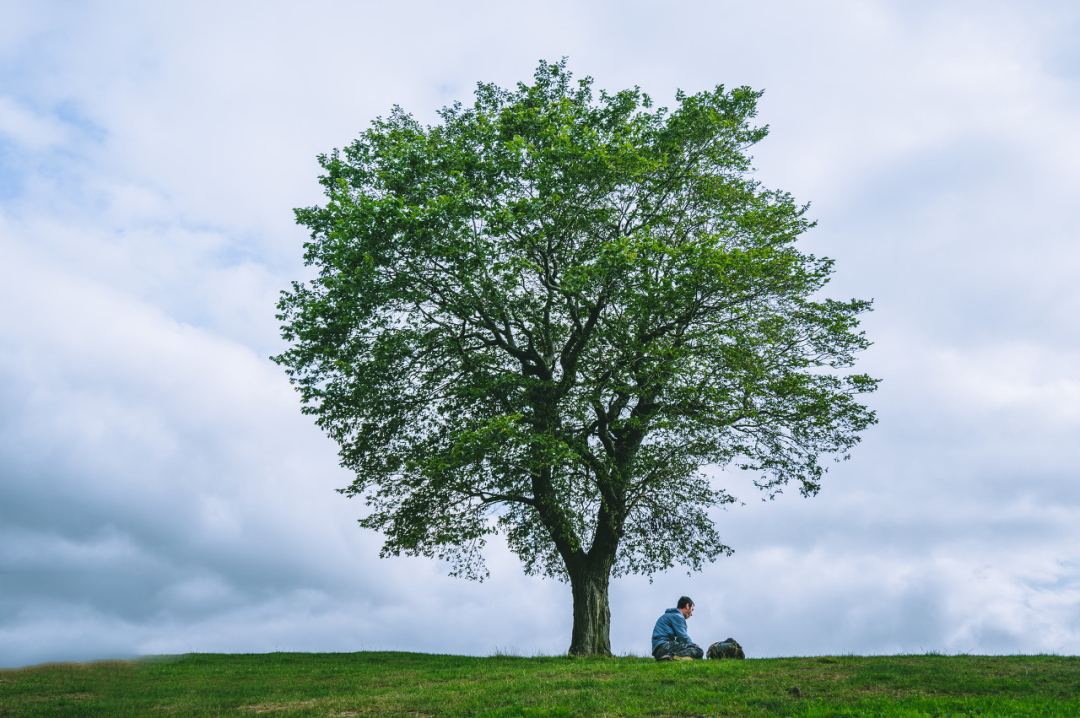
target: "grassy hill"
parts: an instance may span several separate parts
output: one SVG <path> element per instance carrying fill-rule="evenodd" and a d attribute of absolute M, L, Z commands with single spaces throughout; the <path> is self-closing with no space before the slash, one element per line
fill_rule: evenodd
<path fill-rule="evenodd" d="M 328 716 L 391 715 L 426 716 L 735 716 L 766 715 L 823 716 L 1080 715 L 1080 658 L 1053 656 L 850 656 L 657 663 L 646 658 L 574 659 L 563 657 L 475 657 L 379 652 L 347 654 L 307 654 L 285 653 L 246 655 L 197 654 L 81 664 L 53 664 L 0 672 L 0 716 L 278 716 L 295 715 Z"/>

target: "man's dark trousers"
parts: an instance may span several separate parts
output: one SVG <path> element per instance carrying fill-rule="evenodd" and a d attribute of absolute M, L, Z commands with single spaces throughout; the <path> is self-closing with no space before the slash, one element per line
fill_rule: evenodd
<path fill-rule="evenodd" d="M 696 644 L 677 640 L 660 643 L 653 652 L 653 656 L 658 659 L 666 655 L 681 657 L 687 657 L 695 659 L 702 659 L 704 655 L 703 650 Z"/>

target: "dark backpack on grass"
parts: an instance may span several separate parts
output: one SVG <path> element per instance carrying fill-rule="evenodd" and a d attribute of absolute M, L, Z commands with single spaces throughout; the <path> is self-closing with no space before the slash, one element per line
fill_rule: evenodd
<path fill-rule="evenodd" d="M 726 658 L 745 659 L 745 654 L 740 644 L 732 638 L 729 638 L 724 641 L 713 643 L 708 649 L 706 658 L 711 659 L 721 659 Z"/>

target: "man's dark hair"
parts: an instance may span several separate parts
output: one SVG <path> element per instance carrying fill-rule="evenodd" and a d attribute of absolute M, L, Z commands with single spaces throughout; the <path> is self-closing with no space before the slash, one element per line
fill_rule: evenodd
<path fill-rule="evenodd" d="M 677 608 L 680 609 L 684 608 L 688 606 L 693 606 L 694 602 L 687 596 L 683 596 L 678 599 Z"/>

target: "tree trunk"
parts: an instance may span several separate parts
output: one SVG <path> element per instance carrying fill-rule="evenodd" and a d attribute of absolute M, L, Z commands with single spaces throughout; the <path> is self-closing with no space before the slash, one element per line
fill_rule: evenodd
<path fill-rule="evenodd" d="M 588 561 L 583 561 L 581 566 L 569 572 L 573 599 L 573 625 L 571 645 L 568 651 L 569 655 L 586 656 L 611 656 L 610 643 L 610 614 L 608 596 L 610 569 L 608 562 L 598 562 L 598 566 Z"/>

